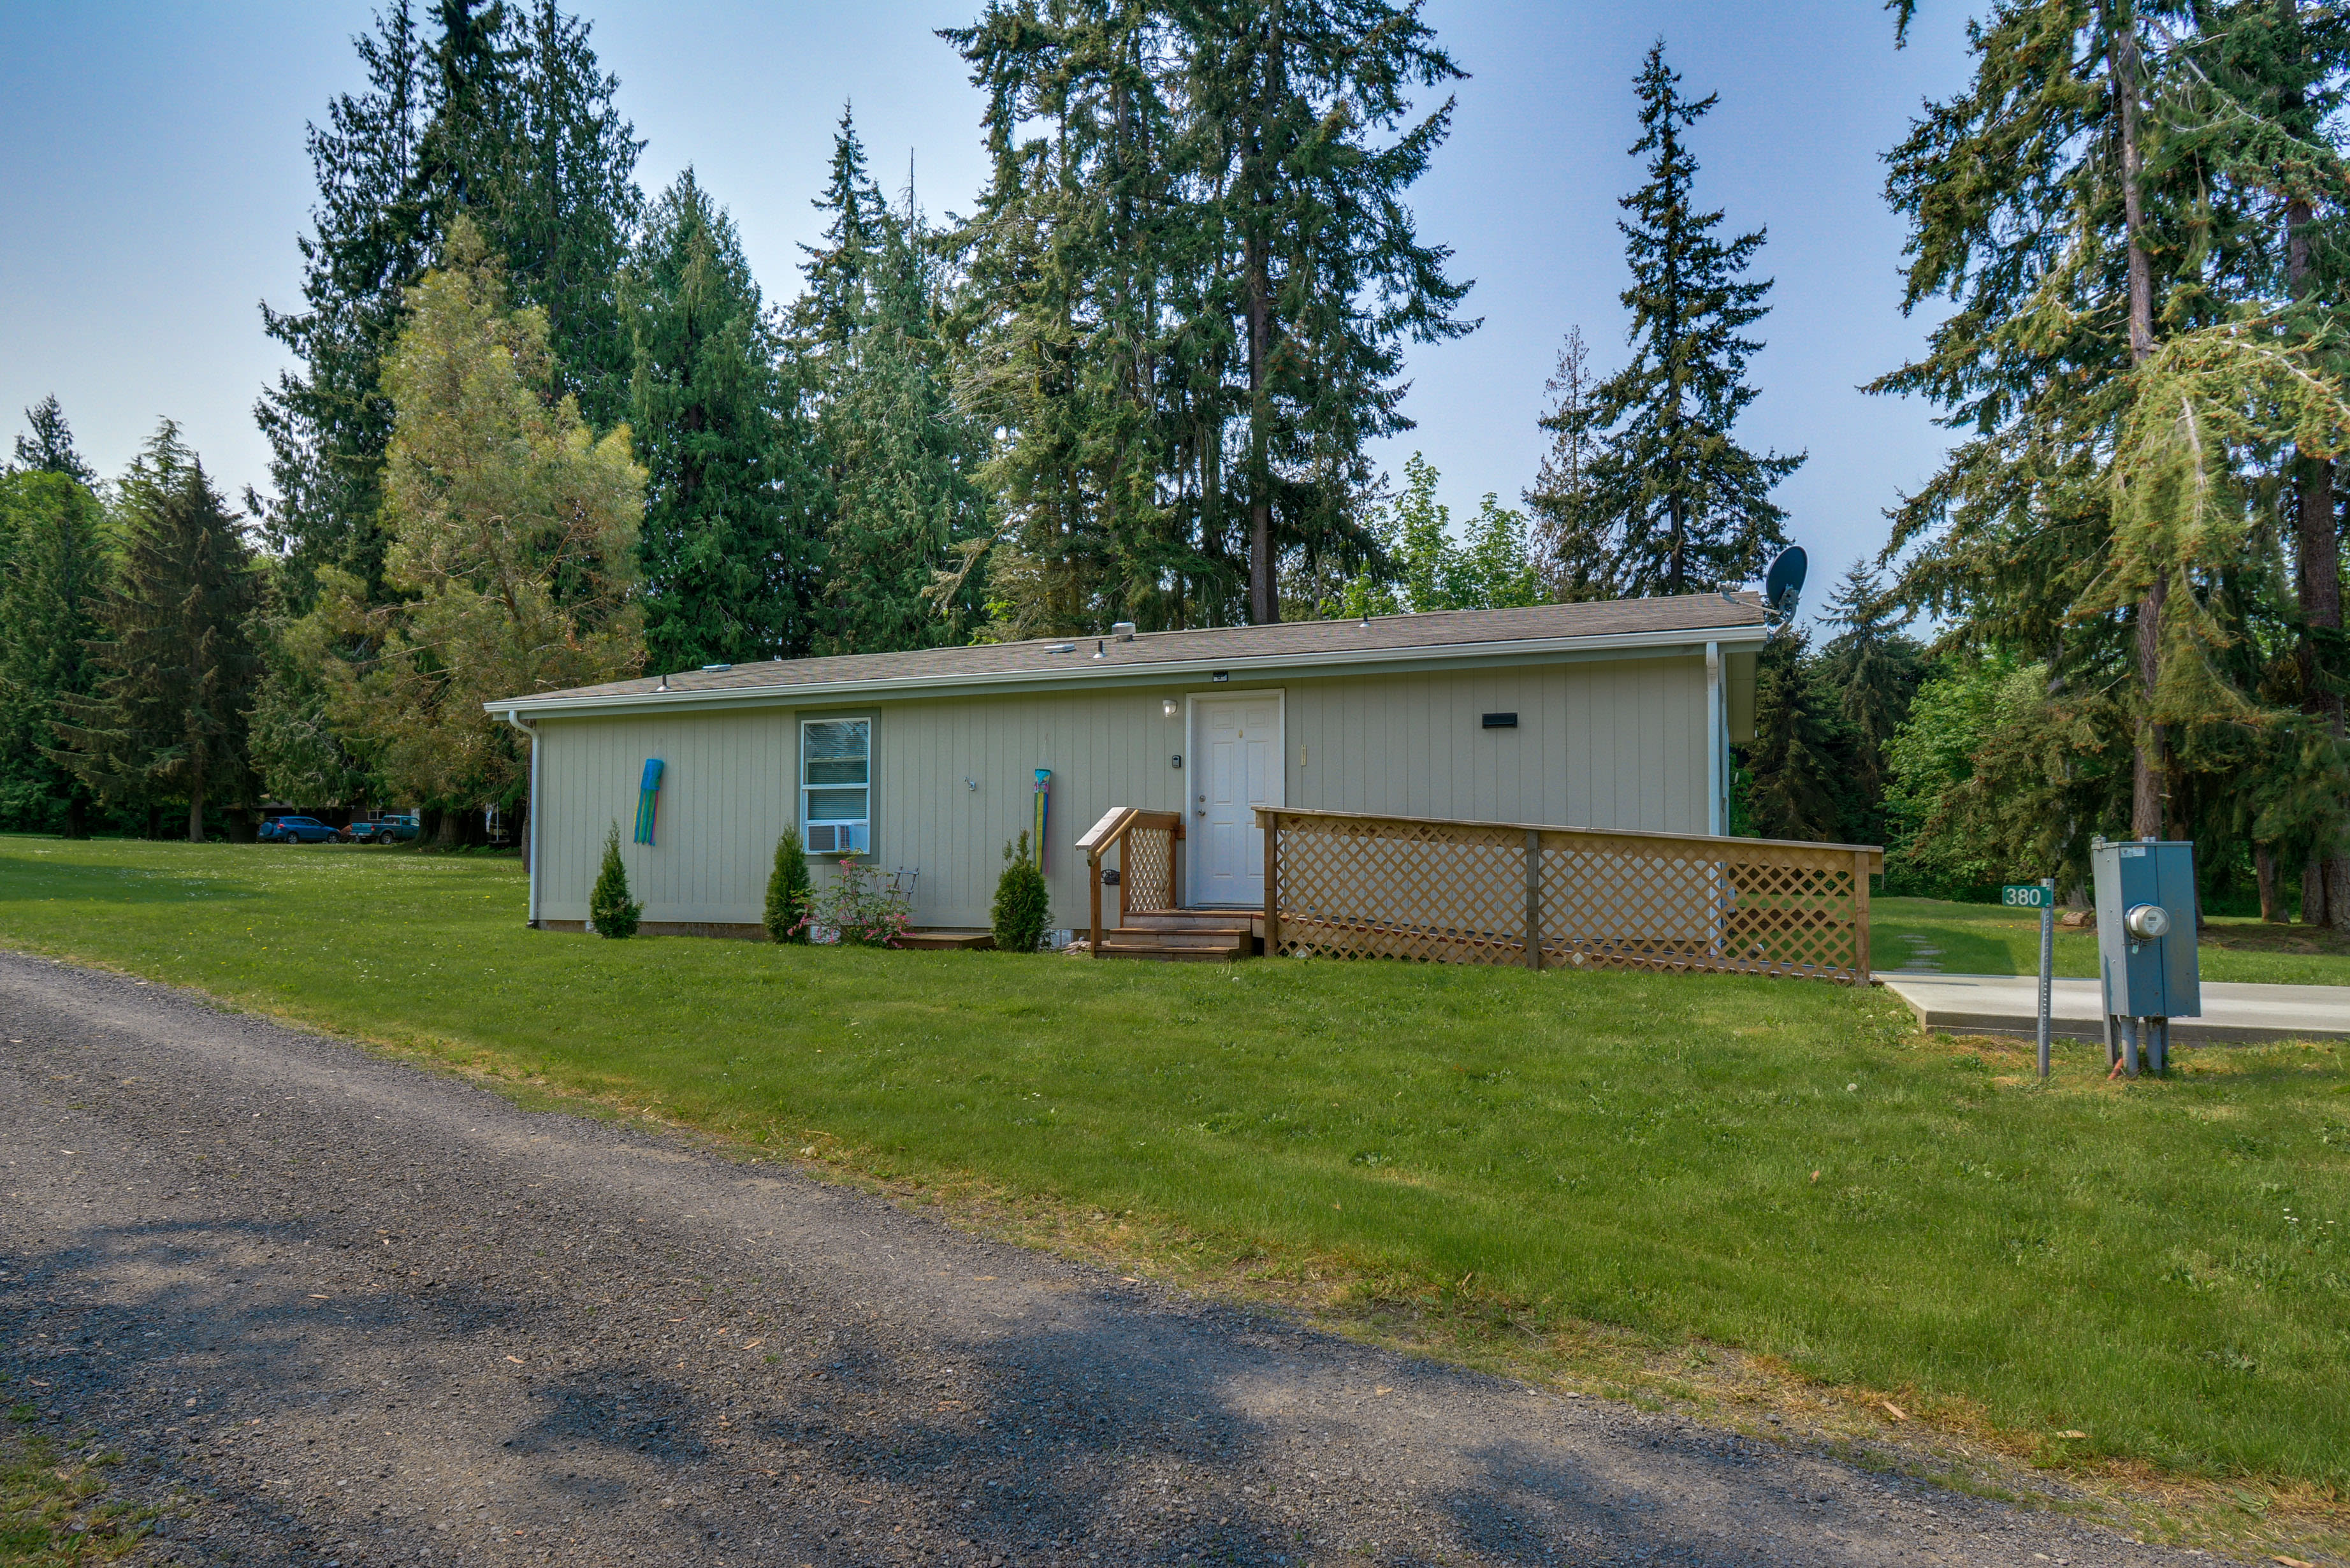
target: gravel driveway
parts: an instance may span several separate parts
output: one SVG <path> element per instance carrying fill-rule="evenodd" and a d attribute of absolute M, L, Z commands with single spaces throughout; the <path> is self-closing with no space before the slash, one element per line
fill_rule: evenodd
<path fill-rule="evenodd" d="M 491 1094 L 138 981 L 0 952 L 0 1369 L 57 1433 L 93 1429 L 130 1458 L 126 1486 L 187 1494 L 145 1554 L 181 1563 L 1242 1563 L 2147 1564 L 2194 1561 L 2081 1525 L 1883 1479 L 1817 1455 L 1593 1399 L 1575 1400 L 1365 1347 L 957 1232 L 882 1201 L 573 1115 L 528 1113 Z"/>

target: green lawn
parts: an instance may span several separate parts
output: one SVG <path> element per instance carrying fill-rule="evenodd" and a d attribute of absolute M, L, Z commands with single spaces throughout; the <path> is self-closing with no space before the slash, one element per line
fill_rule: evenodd
<path fill-rule="evenodd" d="M 1915 956 L 1947 973 L 2037 974 L 2040 919 L 2036 912 L 1923 898 L 1891 898 L 1871 901 L 1872 959 L 1880 972 L 1899 969 Z M 2222 917 L 2209 920 L 2199 945 L 2199 975 L 2204 981 L 2350 985 L 2350 942 L 2335 932 L 2295 925 L 2262 925 L 2259 920 Z M 2095 933 L 2058 931 L 2054 940 L 2054 972 L 2061 977 L 2094 978 L 2097 971 Z M 1937 955 L 1919 953 L 1920 946 L 1939 950 Z"/>
<path fill-rule="evenodd" d="M 2061 1049 L 2055 1085 L 2043 1090 L 2003 1057 L 1914 1035 L 1898 1000 L 1819 983 L 1284 961 L 1180 967 L 990 954 L 799 950 L 690 939 L 615 942 L 527 931 L 515 863 L 367 849 L 0 840 L 0 943 L 105 961 L 317 1024 L 397 1044 L 460 1042 L 565 1088 L 615 1096 L 784 1153 L 837 1138 L 873 1168 L 926 1179 L 960 1177 L 1183 1229 L 1201 1244 L 1342 1267 L 1394 1290 L 1449 1288 L 1467 1276 L 1534 1324 L 1592 1322 L 1773 1352 L 1804 1373 L 2041 1436 L 2046 1457 L 2128 1456 L 2189 1471 L 2350 1485 L 2350 1071 L 2335 1045 L 2189 1051 L 2173 1081 L 2106 1085 L 2095 1046 Z"/>

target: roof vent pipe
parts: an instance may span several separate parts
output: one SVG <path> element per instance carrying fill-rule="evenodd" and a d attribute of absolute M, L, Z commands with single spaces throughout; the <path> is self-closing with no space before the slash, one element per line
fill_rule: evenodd
<path fill-rule="evenodd" d="M 1103 659 L 1106 656 L 1106 649 L 1104 640 L 1097 639 L 1096 653 L 1092 656 L 1096 660 Z"/>
<path fill-rule="evenodd" d="M 1119 621 L 1113 624 L 1111 630 L 1116 639 L 1121 642 L 1129 642 L 1134 639 L 1137 630 L 1136 623 L 1129 621 Z"/>

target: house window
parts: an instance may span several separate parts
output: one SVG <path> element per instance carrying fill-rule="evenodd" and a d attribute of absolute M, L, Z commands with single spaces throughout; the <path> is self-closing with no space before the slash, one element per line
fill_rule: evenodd
<path fill-rule="evenodd" d="M 801 793 L 803 842 L 808 853 L 821 855 L 864 853 L 869 851 L 870 760 L 871 720 L 862 719 L 805 720 L 802 724 Z"/>

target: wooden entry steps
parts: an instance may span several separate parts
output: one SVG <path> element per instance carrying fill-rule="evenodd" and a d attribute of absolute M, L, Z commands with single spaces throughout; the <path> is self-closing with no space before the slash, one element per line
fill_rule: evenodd
<path fill-rule="evenodd" d="M 1256 944 L 1246 911 L 1220 910 L 1170 910 L 1129 913 L 1121 926 L 1103 933 L 1096 956 L 1149 959 L 1163 961 L 1232 962 L 1252 955 Z"/>

